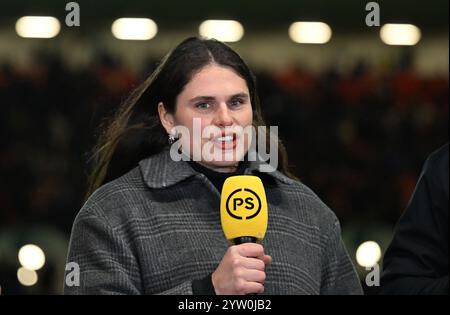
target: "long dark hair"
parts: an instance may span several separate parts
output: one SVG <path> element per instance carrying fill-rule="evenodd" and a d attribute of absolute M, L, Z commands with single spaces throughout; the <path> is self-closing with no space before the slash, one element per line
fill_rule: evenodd
<path fill-rule="evenodd" d="M 261 113 L 260 104 L 256 91 L 256 85 L 254 76 L 246 64 L 236 52 L 222 42 L 212 39 L 205 39 L 192 37 L 185 40 L 164 57 L 154 72 L 138 87 L 132 92 L 126 101 L 122 104 L 113 118 L 106 126 L 92 152 L 93 169 L 89 177 L 86 199 L 100 186 L 124 174 L 138 165 L 140 160 L 160 152 L 167 146 L 167 134 L 160 121 L 157 108 L 158 104 L 162 102 L 169 113 L 175 113 L 176 99 L 193 75 L 207 65 L 212 63 L 231 68 L 246 81 L 250 95 L 250 100 L 253 107 L 253 126 L 265 126 Z M 283 145 L 279 141 L 278 150 L 278 170 L 290 177 L 294 177 L 288 172 L 287 154 Z"/>

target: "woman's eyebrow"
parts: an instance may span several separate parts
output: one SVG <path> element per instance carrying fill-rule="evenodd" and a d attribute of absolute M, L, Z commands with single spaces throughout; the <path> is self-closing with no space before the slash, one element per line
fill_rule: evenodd
<path fill-rule="evenodd" d="M 215 101 L 216 99 L 216 97 L 212 96 L 197 96 L 189 100 L 189 103 L 194 103 L 200 101 Z M 249 99 L 249 95 L 247 93 L 243 92 L 235 94 L 234 94 L 228 97 L 228 99 L 239 98 Z"/>
<path fill-rule="evenodd" d="M 229 97 L 230 99 L 235 98 L 241 98 L 248 99 L 249 97 L 250 96 L 246 93 L 242 92 L 243 93 L 239 93 L 232 95 Z"/>
<path fill-rule="evenodd" d="M 190 103 L 193 103 L 199 101 L 214 101 L 216 98 L 212 96 L 197 96 L 189 100 Z"/>

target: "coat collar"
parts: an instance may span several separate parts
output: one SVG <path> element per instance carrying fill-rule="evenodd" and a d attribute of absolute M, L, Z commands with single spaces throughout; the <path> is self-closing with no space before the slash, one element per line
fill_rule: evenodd
<path fill-rule="evenodd" d="M 150 188 L 163 188 L 171 186 L 184 180 L 190 177 L 197 176 L 200 174 L 192 168 L 186 161 L 175 161 L 171 158 L 169 150 L 166 149 L 161 152 L 140 161 L 139 164 L 140 169 L 143 175 L 144 180 Z M 260 161 L 249 162 L 249 165 L 243 173 L 247 175 L 256 175 L 261 172 L 259 170 L 260 165 L 267 163 Z M 264 173 L 286 184 L 292 184 L 294 181 L 278 171 Z"/>

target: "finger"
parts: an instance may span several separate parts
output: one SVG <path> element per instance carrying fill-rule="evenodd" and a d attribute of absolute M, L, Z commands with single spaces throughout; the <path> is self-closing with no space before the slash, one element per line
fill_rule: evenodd
<path fill-rule="evenodd" d="M 254 243 L 243 243 L 245 244 L 235 245 L 238 252 L 241 256 L 248 257 L 256 257 L 263 256 L 264 254 L 264 249 L 262 245 Z"/>
<path fill-rule="evenodd" d="M 261 259 L 265 264 L 267 266 L 271 264 L 273 260 L 271 256 L 269 255 L 264 255 Z"/>
<path fill-rule="evenodd" d="M 241 261 L 241 266 L 247 269 L 250 269 L 264 271 L 265 267 L 265 265 L 264 261 L 258 258 L 242 258 Z"/>
<path fill-rule="evenodd" d="M 272 257 L 268 255 L 262 255 L 264 256 L 254 257 L 264 262 L 265 266 L 270 265 L 272 262 Z"/>
<path fill-rule="evenodd" d="M 244 280 L 240 280 L 236 285 L 235 289 L 237 294 L 242 295 L 250 294 L 263 293 L 264 291 L 264 285 L 258 282 L 249 282 Z"/>
<path fill-rule="evenodd" d="M 258 282 L 247 282 L 245 285 L 243 292 L 243 294 L 260 294 L 264 292 L 264 285 Z"/>
<path fill-rule="evenodd" d="M 248 269 L 243 272 L 243 279 L 247 281 L 248 282 L 257 282 L 263 284 L 266 278 L 266 276 L 265 272 L 257 270 Z"/>

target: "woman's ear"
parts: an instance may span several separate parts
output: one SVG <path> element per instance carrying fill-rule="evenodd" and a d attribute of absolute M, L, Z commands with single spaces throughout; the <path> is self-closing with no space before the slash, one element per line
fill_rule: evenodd
<path fill-rule="evenodd" d="M 160 120 L 164 128 L 169 135 L 172 134 L 171 131 L 174 126 L 175 126 L 174 119 L 173 115 L 168 112 L 162 102 L 159 102 L 158 107 L 158 112 Z"/>

